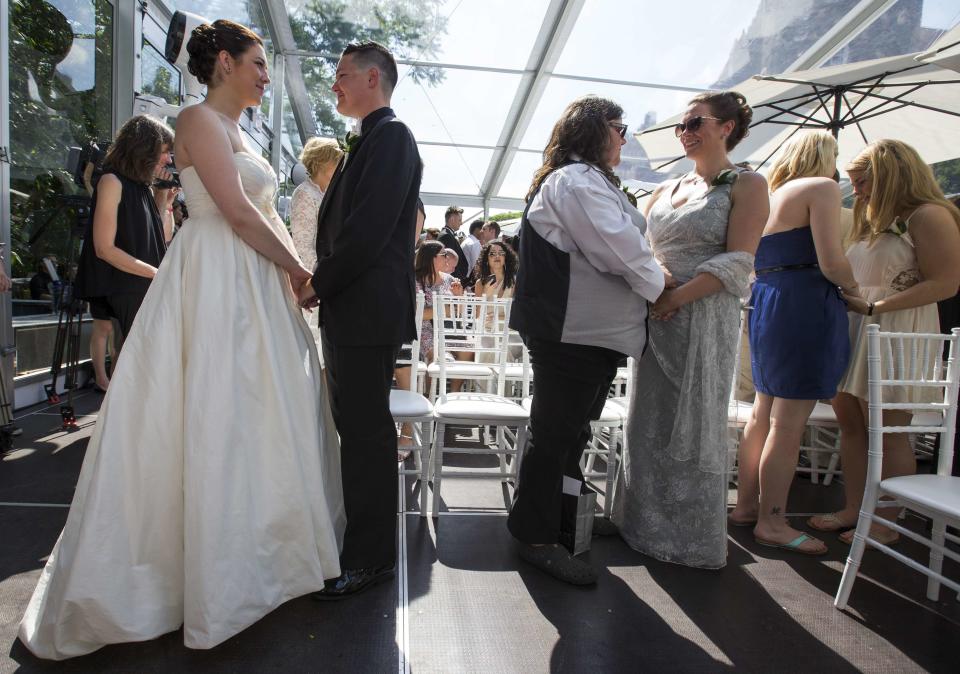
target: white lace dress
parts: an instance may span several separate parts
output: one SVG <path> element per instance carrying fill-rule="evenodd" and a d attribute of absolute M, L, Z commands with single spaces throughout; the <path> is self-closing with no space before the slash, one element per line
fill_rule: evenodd
<path fill-rule="evenodd" d="M 190 216 L 172 243 L 134 321 L 89 442 L 66 525 L 46 565 L 20 625 L 19 638 L 36 655 L 54 660 L 86 654 L 107 644 L 151 639 L 183 626 L 186 647 L 211 648 L 238 633 L 286 601 L 323 587 L 325 579 L 339 575 L 339 550 L 345 520 L 339 464 L 339 446 L 314 342 L 290 289 L 287 273 L 243 242 L 224 219 L 193 169 L 185 168 L 181 176 Z M 268 163 L 243 151 L 233 155 L 245 192 L 284 238 L 290 236 L 271 205 L 277 184 Z"/>
<path fill-rule="evenodd" d="M 291 198 L 290 209 L 290 217 L 291 235 L 297 252 L 305 267 L 310 270 L 314 270 L 316 266 L 316 238 L 318 214 L 325 192 L 311 180 L 307 179 L 296 188 Z M 307 321 L 318 347 L 322 366 L 322 349 L 320 345 L 320 333 L 316 311 L 310 312 L 304 311 L 304 316 Z"/>
<path fill-rule="evenodd" d="M 706 195 L 674 209 L 669 192 L 660 197 L 649 214 L 647 235 L 655 255 L 680 284 L 705 271 L 717 277 L 725 285 L 721 291 L 684 306 L 668 321 L 650 320 L 648 346 L 634 371 L 634 384 L 626 435 L 627 446 L 618 473 L 612 516 L 626 542 L 635 549 L 657 559 L 696 567 L 719 568 L 726 564 L 727 444 L 726 417 L 734 367 L 741 297 L 747 295 L 753 255 L 725 251 L 732 185 L 726 184 L 712 188 Z"/>

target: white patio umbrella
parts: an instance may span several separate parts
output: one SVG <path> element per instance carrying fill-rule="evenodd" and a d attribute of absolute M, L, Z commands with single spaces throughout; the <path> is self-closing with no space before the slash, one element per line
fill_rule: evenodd
<path fill-rule="evenodd" d="M 838 139 L 839 151 L 838 166 L 842 167 L 870 142 L 882 138 L 899 139 L 915 147 L 926 162 L 931 163 L 960 157 L 960 75 L 950 68 L 960 66 L 959 34 L 957 28 L 940 38 L 928 52 L 898 56 L 789 73 L 779 76 L 756 76 L 732 88 L 745 96 L 755 112 L 749 134 L 730 155 L 734 162 L 747 161 L 755 168 L 765 167 L 788 138 L 803 128 L 830 130 Z M 679 141 L 674 137 L 673 126 L 682 119 L 679 115 L 639 134 L 637 138 L 647 153 L 654 169 L 685 170 L 692 164 L 679 155 Z"/>

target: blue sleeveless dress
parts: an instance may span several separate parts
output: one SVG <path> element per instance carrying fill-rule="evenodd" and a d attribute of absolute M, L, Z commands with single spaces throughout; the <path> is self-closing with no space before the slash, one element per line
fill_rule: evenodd
<path fill-rule="evenodd" d="M 757 277 L 752 290 L 749 324 L 749 338 L 754 385 L 758 392 L 781 398 L 813 400 L 833 398 L 848 363 L 850 354 L 847 311 L 837 288 L 815 267 L 764 272 L 770 268 L 817 264 L 817 257 L 810 227 L 802 227 L 762 237 L 755 258 Z"/>

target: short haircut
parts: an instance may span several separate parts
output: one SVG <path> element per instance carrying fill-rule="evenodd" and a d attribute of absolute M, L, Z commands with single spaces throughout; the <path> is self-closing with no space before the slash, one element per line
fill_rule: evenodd
<path fill-rule="evenodd" d="M 478 219 L 471 222 L 469 226 L 469 233 L 472 235 L 478 231 L 482 229 L 485 224 L 484 220 Z"/>
<path fill-rule="evenodd" d="M 303 148 L 299 158 L 306 169 L 309 176 L 313 177 L 324 164 L 336 164 L 340 159 L 343 154 L 336 140 L 314 137 L 309 139 Z"/>
<path fill-rule="evenodd" d="M 501 229 L 499 224 L 495 221 L 492 220 L 485 222 L 484 227 L 494 230 L 496 233 L 496 237 L 499 237 L 501 233 Z"/>
<path fill-rule="evenodd" d="M 380 73 L 383 92 L 389 96 L 394 90 L 398 83 L 398 72 L 396 62 L 391 52 L 385 46 L 373 41 L 368 41 L 357 43 L 349 43 L 343 51 L 341 56 L 353 55 L 353 60 L 356 65 L 363 68 L 376 67 Z"/>

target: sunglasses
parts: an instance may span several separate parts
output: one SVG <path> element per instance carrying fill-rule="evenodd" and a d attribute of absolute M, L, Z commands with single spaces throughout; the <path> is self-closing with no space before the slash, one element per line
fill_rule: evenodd
<path fill-rule="evenodd" d="M 625 139 L 628 128 L 625 124 L 613 122 L 608 122 L 609 125 L 617 131 L 621 139 Z"/>
<path fill-rule="evenodd" d="M 701 128 L 705 119 L 711 119 L 717 121 L 724 121 L 718 118 L 710 116 L 704 116 L 702 115 L 691 118 L 686 122 L 679 123 L 674 126 L 675 134 L 679 138 L 685 131 L 696 132 Z"/>

